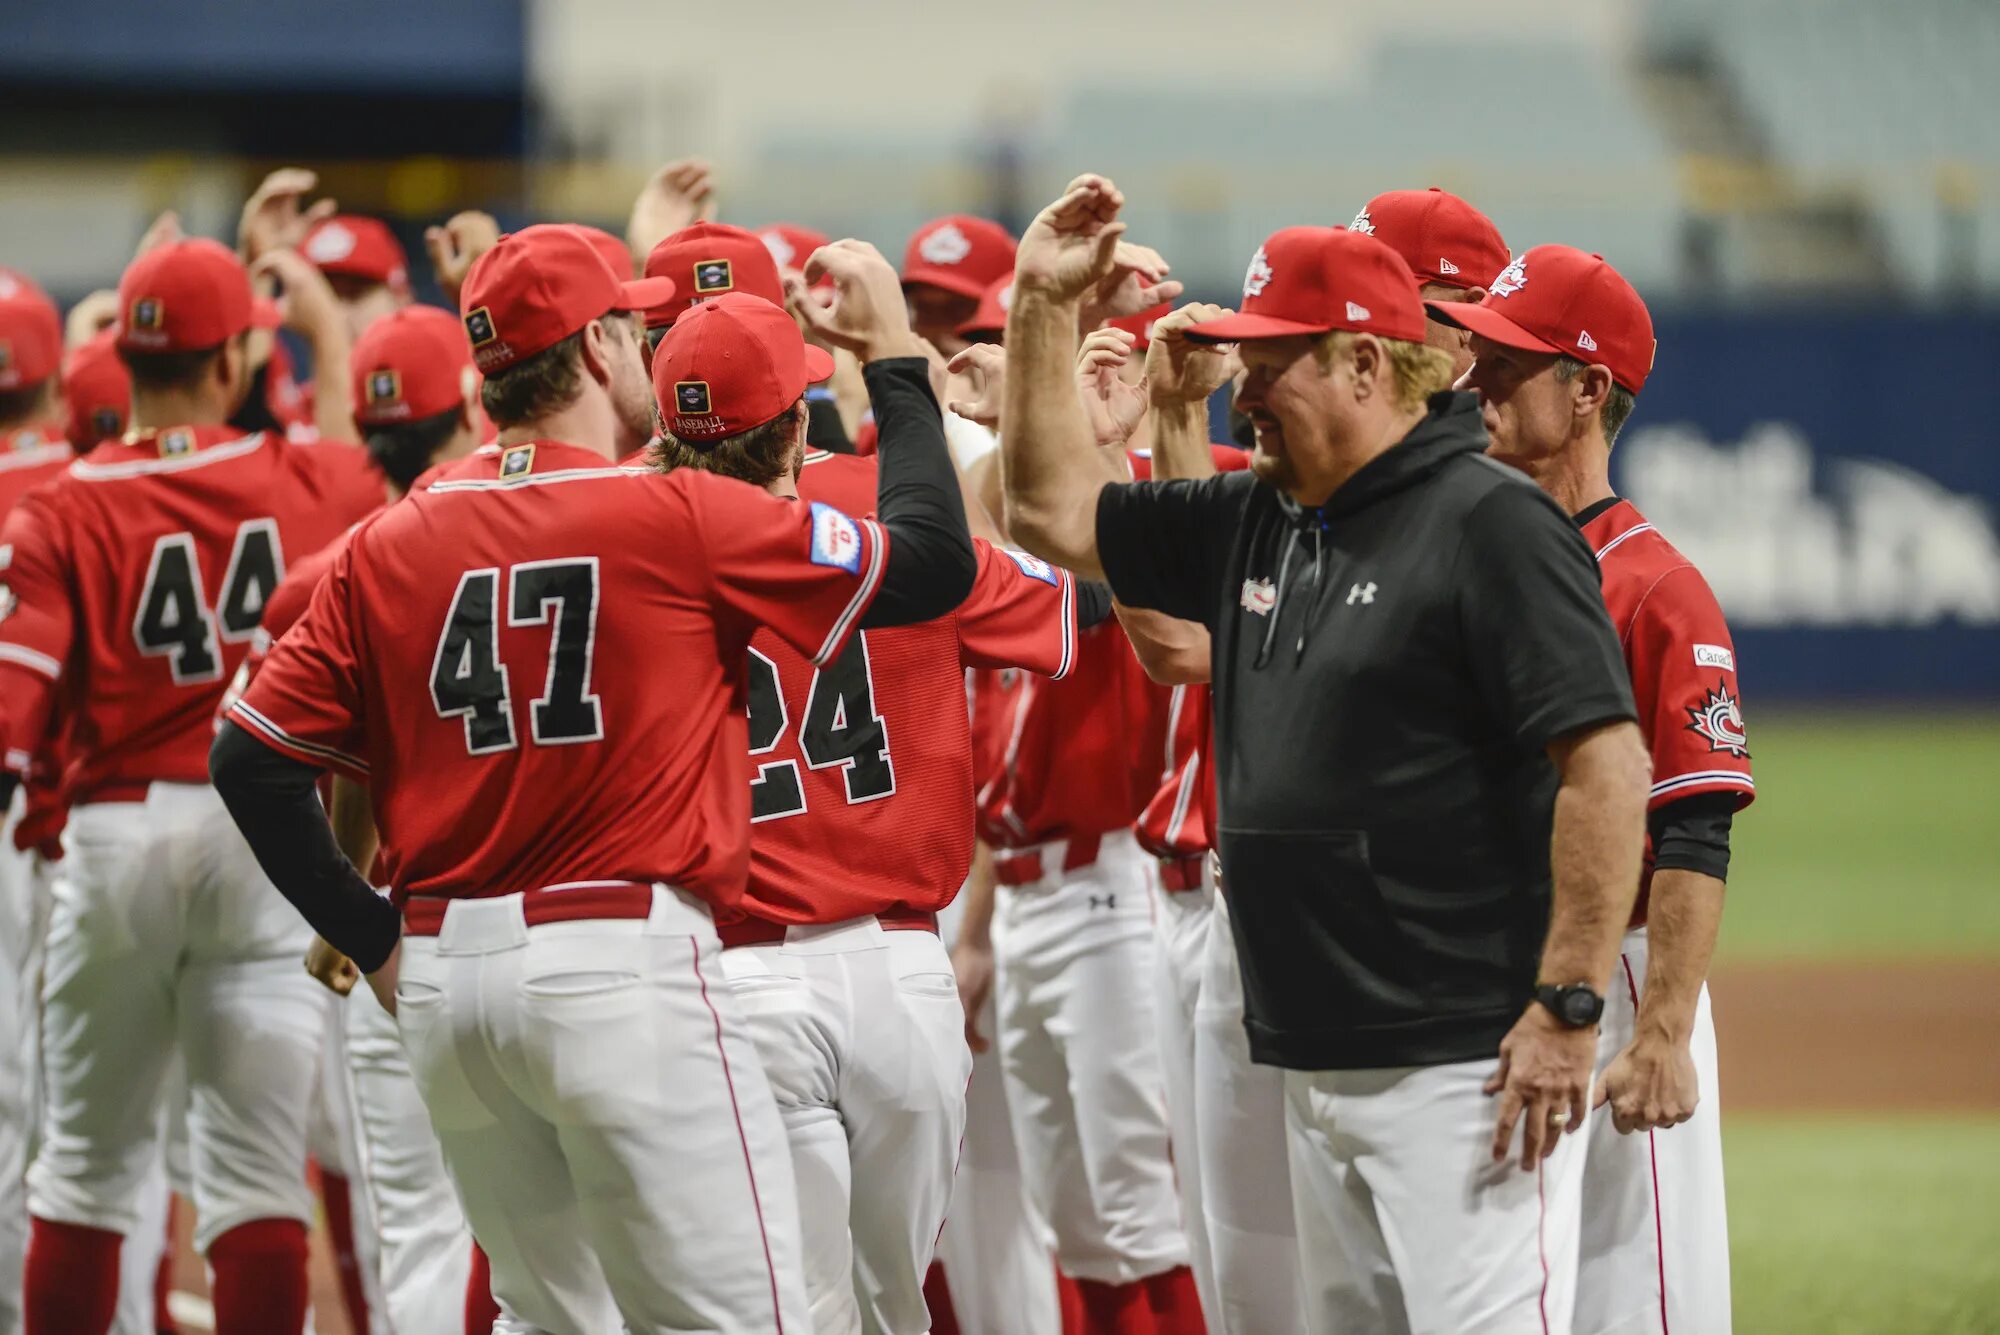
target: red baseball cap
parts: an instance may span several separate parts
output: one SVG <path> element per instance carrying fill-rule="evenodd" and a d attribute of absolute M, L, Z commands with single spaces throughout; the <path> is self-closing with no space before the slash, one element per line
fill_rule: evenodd
<path fill-rule="evenodd" d="M 959 335 L 969 337 L 982 334 L 1004 334 L 1012 294 L 1013 275 L 1011 271 L 989 286 L 981 295 L 979 304 L 973 315 L 956 328 Z"/>
<path fill-rule="evenodd" d="M 979 298 L 998 280 L 1014 271 L 1016 244 L 1014 238 L 996 223 L 967 215 L 955 214 L 932 220 L 918 229 L 906 247 L 900 281 L 905 285 L 926 284 L 969 297 Z"/>
<path fill-rule="evenodd" d="M 585 238 L 598 252 L 616 276 L 623 280 L 633 273 L 634 267 L 632 252 L 625 241 L 606 230 L 592 225 L 576 223 L 568 225 Z"/>
<path fill-rule="evenodd" d="M 732 292 L 694 306 L 669 329 L 655 351 L 652 369 L 655 391 L 672 437 L 690 442 L 727 438 L 774 420 L 797 402 L 809 385 L 829 378 L 834 371 L 833 357 L 823 349 L 806 343 L 795 321 L 783 308 L 747 293 Z"/>
<path fill-rule="evenodd" d="M 1111 327 L 1133 334 L 1137 340 L 1134 349 L 1136 353 L 1144 353 L 1150 347 L 1153 324 L 1174 310 L 1172 302 L 1158 304 L 1153 308 L 1105 322 Z"/>
<path fill-rule="evenodd" d="M 235 253 L 211 239 L 193 238 L 158 246 L 137 257 L 126 269 L 119 284 L 118 346 L 138 352 L 191 352 L 215 348 L 251 328 L 276 328 L 282 320 L 276 303 L 254 295 L 247 271 Z"/>
<path fill-rule="evenodd" d="M 356 342 L 352 354 L 354 418 L 359 425 L 372 426 L 422 420 L 448 411 L 464 403 L 465 377 L 474 368 L 463 322 L 437 306 L 411 305 L 373 322 Z"/>
<path fill-rule="evenodd" d="M 1485 299 L 1478 306 L 1461 303 L 1427 303 L 1434 317 L 1509 347 L 1572 356 L 1585 363 L 1606 365 L 1615 382 L 1635 394 L 1641 391 L 1653 365 L 1657 344 L 1649 313 L 1638 293 L 1603 257 L 1563 245 L 1539 245 L 1516 258 L 1496 276 Z"/>
<path fill-rule="evenodd" d="M 813 252 L 829 243 L 831 238 L 824 233 L 798 224 L 774 223 L 759 230 L 758 235 L 767 248 L 780 271 L 791 270 L 803 271 L 807 260 Z M 829 273 L 814 283 L 814 287 L 831 287 L 834 281 Z"/>
<path fill-rule="evenodd" d="M 17 390 L 43 382 L 59 371 L 63 337 L 60 317 L 52 301 L 33 280 L 15 270 L 0 268 L 0 391 Z"/>
<path fill-rule="evenodd" d="M 1246 275 L 1241 313 L 1188 326 L 1187 336 L 1201 342 L 1223 342 L 1343 331 L 1366 332 L 1393 339 L 1422 343 L 1425 336 L 1425 314 L 1420 292 L 1409 268 L 1394 251 L 1370 235 L 1341 228 L 1298 226 L 1275 232 L 1254 255 Z"/>
<path fill-rule="evenodd" d="M 646 311 L 668 303 L 675 293 L 672 281 L 656 277 L 622 281 L 575 225 L 541 223 L 507 235 L 475 261 L 460 292 L 463 321 L 477 367 L 485 374 L 494 374 L 548 348 L 610 312 Z"/>
<path fill-rule="evenodd" d="M 300 248 L 305 257 L 325 274 L 345 276 L 408 290 L 406 252 L 389 227 L 379 219 L 358 215 L 336 215 L 318 221 L 308 231 Z"/>
<path fill-rule="evenodd" d="M 62 370 L 62 387 L 68 415 L 67 438 L 76 449 L 83 451 L 101 440 L 123 436 L 129 421 L 131 388 L 130 373 L 116 353 L 114 329 L 105 329 L 71 351 Z"/>
<path fill-rule="evenodd" d="M 1487 286 L 1508 262 L 1510 253 L 1494 223 L 1466 201 L 1435 186 L 1425 190 L 1402 190 L 1383 193 L 1370 200 L 1350 225 L 1350 230 L 1375 236 L 1402 256 L 1418 280 L 1462 289 Z"/>
<path fill-rule="evenodd" d="M 645 275 L 672 279 L 677 294 L 671 303 L 647 313 L 647 328 L 669 326 L 691 306 L 731 291 L 744 292 L 783 307 L 786 301 L 776 262 L 762 240 L 745 229 L 716 222 L 699 222 L 672 234 L 658 244 L 646 258 Z"/>

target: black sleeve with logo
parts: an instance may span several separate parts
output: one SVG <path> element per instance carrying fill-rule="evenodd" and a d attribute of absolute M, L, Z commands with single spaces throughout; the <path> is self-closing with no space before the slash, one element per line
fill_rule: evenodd
<path fill-rule="evenodd" d="M 1235 471 L 1201 479 L 1107 485 L 1097 498 L 1096 531 L 1099 559 L 1116 598 L 1125 604 L 1212 626 L 1221 603 L 1223 574 L 1255 480 L 1249 472 Z"/>
<path fill-rule="evenodd" d="M 1590 725 L 1637 718 L 1622 652 L 1603 602 L 1600 574 L 1589 549 L 1571 521 L 1539 488 L 1512 480 L 1491 490 L 1468 514 L 1452 574 L 1473 675 L 1483 701 L 1504 730 L 1524 743 L 1540 746 Z"/>

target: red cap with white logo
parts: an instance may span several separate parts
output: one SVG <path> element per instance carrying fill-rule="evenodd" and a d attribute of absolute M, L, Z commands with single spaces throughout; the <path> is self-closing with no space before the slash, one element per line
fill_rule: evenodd
<path fill-rule="evenodd" d="M 424 420 L 455 408 L 465 401 L 467 375 L 475 374 L 463 322 L 440 308 L 413 304 L 373 322 L 356 342 L 352 354 L 354 418 L 363 427 Z"/>
<path fill-rule="evenodd" d="M 379 219 L 357 215 L 335 215 L 318 221 L 307 232 L 300 249 L 304 256 L 325 274 L 351 277 L 404 290 L 408 288 L 407 264 L 404 249 L 388 226 Z"/>
<path fill-rule="evenodd" d="M 191 238 L 158 246 L 138 256 L 126 269 L 119 284 L 118 346 L 138 352 L 194 352 L 215 348 L 252 328 L 276 328 L 282 320 L 276 303 L 254 295 L 246 268 L 235 253 L 211 239 Z"/>
<path fill-rule="evenodd" d="M 129 420 L 131 389 L 130 374 L 115 350 L 116 331 L 107 328 L 72 350 L 66 358 L 62 374 L 63 395 L 68 412 L 67 439 L 79 453 L 101 441 L 124 435 Z"/>
<path fill-rule="evenodd" d="M 1299 226 L 1275 232 L 1254 255 L 1246 275 L 1241 313 L 1189 326 L 1187 336 L 1197 341 L 1216 343 L 1344 331 L 1369 333 L 1401 341 L 1422 342 L 1425 336 L 1424 308 L 1414 276 L 1398 254 L 1371 236 L 1346 229 Z"/>
<path fill-rule="evenodd" d="M 957 327 L 956 333 L 967 338 L 984 335 L 1000 335 L 1004 333 L 1012 297 L 1013 277 L 1012 271 L 989 286 L 981 296 L 979 304 L 973 315 Z"/>
<path fill-rule="evenodd" d="M 1487 286 L 1508 262 L 1510 253 L 1494 223 L 1466 201 L 1435 186 L 1425 190 L 1402 190 L 1383 193 L 1370 200 L 1350 226 L 1350 230 L 1373 235 L 1403 256 L 1420 283 L 1435 283 L 1462 289 Z"/>
<path fill-rule="evenodd" d="M 664 278 L 622 280 L 575 225 L 542 223 L 505 236 L 474 263 L 460 293 L 463 322 L 477 367 L 490 376 L 548 348 L 610 312 L 649 311 L 672 300 L 675 284 Z"/>
<path fill-rule="evenodd" d="M 746 293 L 727 293 L 691 308 L 668 330 L 655 351 L 652 369 L 654 388 L 670 434 L 677 440 L 693 444 L 733 436 L 771 421 L 798 402 L 808 385 L 831 377 L 835 365 L 828 351 L 806 343 L 795 321 L 783 308 Z"/>
<path fill-rule="evenodd" d="M 830 239 L 825 233 L 798 224 L 775 223 L 758 230 L 757 235 L 764 244 L 781 273 L 788 271 L 803 271 L 806 262 L 813 252 L 829 243 Z M 824 274 L 812 286 L 831 288 L 835 282 L 830 274 Z"/>
<path fill-rule="evenodd" d="M 1107 321 L 1108 326 L 1131 333 L 1136 339 L 1133 351 L 1142 354 L 1150 347 L 1153 324 L 1173 311 L 1173 305 L 1169 302 L 1141 312 Z"/>
<path fill-rule="evenodd" d="M 11 391 L 42 383 L 58 371 L 62 352 L 63 331 L 58 310 L 40 287 L 24 274 L 0 267 L 0 391 Z"/>
<path fill-rule="evenodd" d="M 645 321 L 649 329 L 670 325 L 689 307 L 731 291 L 741 291 L 783 307 L 785 297 L 777 266 L 765 244 L 754 233 L 726 224 L 701 221 L 668 236 L 655 247 L 646 259 L 645 276 L 670 278 L 676 287 L 673 301 L 648 313 Z"/>
<path fill-rule="evenodd" d="M 635 267 L 631 250 L 625 241 L 604 229 L 588 224 L 573 223 L 567 224 L 596 250 L 619 279 L 626 280 L 633 272 Z"/>
<path fill-rule="evenodd" d="M 977 299 L 1001 278 L 1012 273 L 1015 261 L 1016 241 L 998 224 L 968 215 L 956 214 L 935 219 L 918 229 L 906 246 L 901 275 L 903 285 L 925 284 Z"/>
<path fill-rule="evenodd" d="M 1638 293 L 1603 257 L 1563 245 L 1537 246 L 1512 261 L 1494 280 L 1485 299 L 1477 306 L 1460 303 L 1428 303 L 1433 317 L 1514 349 L 1568 355 L 1586 364 L 1604 364 L 1618 384 L 1637 395 L 1652 369 L 1657 345 L 1649 313 Z"/>

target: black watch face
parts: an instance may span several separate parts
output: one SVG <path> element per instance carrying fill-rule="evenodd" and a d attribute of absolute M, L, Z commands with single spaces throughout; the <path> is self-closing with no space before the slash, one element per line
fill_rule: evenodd
<path fill-rule="evenodd" d="M 1591 991 L 1582 988 L 1564 989 L 1561 995 L 1562 1016 L 1572 1026 L 1584 1027 L 1597 1022 L 1602 1008 L 1602 1001 Z"/>

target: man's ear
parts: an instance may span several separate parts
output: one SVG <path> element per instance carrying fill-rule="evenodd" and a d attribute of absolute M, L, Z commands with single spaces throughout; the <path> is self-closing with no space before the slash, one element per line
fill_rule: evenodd
<path fill-rule="evenodd" d="M 1456 300 L 1462 303 L 1475 305 L 1481 303 L 1488 294 L 1484 287 L 1475 286 L 1462 290 Z"/>
<path fill-rule="evenodd" d="M 1600 364 L 1590 364 L 1573 382 L 1576 387 L 1572 405 L 1573 417 L 1580 421 L 1596 420 L 1611 395 L 1615 383 L 1608 368 Z"/>
<path fill-rule="evenodd" d="M 1356 399 L 1364 401 L 1373 396 L 1377 389 L 1377 383 L 1387 371 L 1388 355 L 1379 338 L 1372 334 L 1361 333 L 1354 336 L 1348 343 L 1349 352 L 1354 368 L 1354 380 Z"/>
<path fill-rule="evenodd" d="M 612 379 L 612 341 L 616 336 L 604 318 L 589 322 L 582 332 L 581 349 L 582 363 L 587 373 L 600 384 L 608 386 Z"/>

